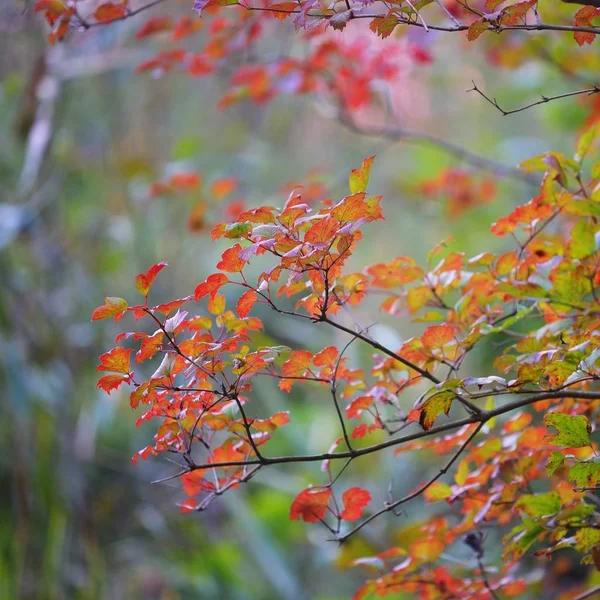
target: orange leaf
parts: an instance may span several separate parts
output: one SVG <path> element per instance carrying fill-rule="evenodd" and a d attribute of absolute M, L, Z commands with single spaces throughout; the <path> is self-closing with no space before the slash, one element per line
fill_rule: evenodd
<path fill-rule="evenodd" d="M 340 225 L 338 221 L 332 218 L 325 218 L 316 222 L 305 234 L 305 241 L 315 244 L 330 244 L 340 228 Z"/>
<path fill-rule="evenodd" d="M 600 16 L 600 9 L 592 6 L 585 6 L 578 11 L 575 15 L 574 21 L 574 25 L 580 27 L 593 27 L 592 19 Z M 590 32 L 574 32 L 574 38 L 579 45 L 590 44 L 595 40 L 595 34 Z"/>
<path fill-rule="evenodd" d="M 108 2 L 97 7 L 97 8 L 94 14 L 95 19 L 99 22 L 109 22 L 115 20 L 119 20 L 125 17 L 127 13 L 128 4 L 125 2 L 117 4 L 110 2 Z"/>
<path fill-rule="evenodd" d="M 455 332 L 454 327 L 447 325 L 434 325 L 427 328 L 421 337 L 421 341 L 426 348 L 433 349 L 442 347 L 453 339 Z"/>
<path fill-rule="evenodd" d="M 314 356 L 313 360 L 313 364 L 318 367 L 335 367 L 337 359 L 339 354 L 338 349 L 334 346 L 330 346 L 325 348 Z"/>
<path fill-rule="evenodd" d="M 330 489 L 308 488 L 300 493 L 293 502 L 290 509 L 290 520 L 302 520 L 306 522 L 313 523 L 323 519 L 326 515 L 331 495 Z"/>
<path fill-rule="evenodd" d="M 103 390 L 107 393 L 110 394 L 112 390 L 117 389 L 122 383 L 129 382 L 129 376 L 113 375 L 106 375 L 101 378 L 97 383 L 97 388 Z"/>
<path fill-rule="evenodd" d="M 241 272 L 246 263 L 247 262 L 239 258 L 239 254 L 242 249 L 240 244 L 237 244 L 225 251 L 222 255 L 222 260 L 217 264 L 217 268 L 225 272 L 230 273 Z"/>
<path fill-rule="evenodd" d="M 134 351 L 131 349 L 126 349 L 121 347 L 117 347 L 100 356 L 100 363 L 96 369 L 98 371 L 107 371 L 111 372 L 129 374 L 130 370 L 130 354 Z"/>
<path fill-rule="evenodd" d="M 233 178 L 224 178 L 216 180 L 212 185 L 211 188 L 211 193 L 217 200 L 221 200 L 235 190 L 237 186 L 237 179 Z"/>
<path fill-rule="evenodd" d="M 229 282 L 229 279 L 224 274 L 216 273 L 209 276 L 206 281 L 200 284 L 196 287 L 194 296 L 197 301 L 209 294 L 213 298 L 222 286 Z"/>
<path fill-rule="evenodd" d="M 135 284 L 136 288 L 143 296 L 147 296 L 154 281 L 157 275 L 164 267 L 168 266 L 168 262 L 163 261 L 162 262 L 155 264 L 144 274 L 140 274 L 136 275 L 135 280 Z"/>
<path fill-rule="evenodd" d="M 153 34 L 170 30 L 173 26 L 173 22 L 170 17 L 164 16 L 154 16 L 149 19 L 137 32 L 135 36 L 138 39 L 142 39 Z"/>
<path fill-rule="evenodd" d="M 136 363 L 140 363 L 153 357 L 158 351 L 163 340 L 164 334 L 162 331 L 158 331 L 152 336 L 145 338 L 141 343 L 140 350 L 136 354 Z"/>
<path fill-rule="evenodd" d="M 339 516 L 343 519 L 352 521 L 363 517 L 363 509 L 368 505 L 371 500 L 371 494 L 367 491 L 359 487 L 354 487 L 345 491 L 342 495 L 342 499 L 344 504 L 344 508 Z"/>
<path fill-rule="evenodd" d="M 128 307 L 126 300 L 116 297 L 105 297 L 105 304 L 95 309 L 92 314 L 91 320 L 94 321 L 114 316 L 116 321 L 118 321 L 120 317 Z"/>

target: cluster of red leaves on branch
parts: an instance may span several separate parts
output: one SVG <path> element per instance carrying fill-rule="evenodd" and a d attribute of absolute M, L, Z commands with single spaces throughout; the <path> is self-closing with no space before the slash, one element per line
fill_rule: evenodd
<path fill-rule="evenodd" d="M 356 21 L 366 21 L 372 31 L 383 38 L 387 38 L 400 27 L 418 27 L 426 30 L 433 29 L 450 32 L 465 32 L 468 40 L 473 41 L 486 31 L 497 32 L 528 29 L 557 30 L 555 23 L 542 23 L 537 15 L 538 0 L 478 0 L 469 4 L 453 0 L 445 3 L 437 2 L 437 14 L 424 11 L 433 0 L 418 3 L 402 2 L 392 6 L 382 0 L 347 2 L 318 2 L 314 0 L 299 0 L 291 2 L 220 0 L 195 0 L 193 7 L 199 15 L 220 13 L 221 9 L 237 11 L 234 26 L 218 17 L 220 32 L 211 31 L 211 42 L 204 53 L 196 56 L 211 61 L 227 52 L 227 46 L 235 46 L 237 50 L 259 35 L 266 21 L 275 19 L 281 21 L 291 18 L 296 29 L 314 30 L 324 26 L 340 31 Z M 156 1 L 133 6 L 126 0 L 119 2 L 99 2 L 91 15 L 80 15 L 74 0 L 37 0 L 33 10 L 43 13 L 52 30 L 48 37 L 51 43 L 64 39 L 70 28 L 88 28 L 124 20 L 156 5 Z M 600 15 L 600 9 L 590 5 L 577 10 L 572 26 L 564 28 L 564 14 L 554 8 L 551 15 L 559 19 L 558 30 L 572 31 L 579 45 L 593 43 L 596 33 L 593 21 Z M 138 38 L 171 31 L 172 38 L 178 40 L 195 32 L 200 28 L 199 22 L 186 17 L 177 22 L 163 15 L 152 17 L 139 31 Z M 213 68 L 208 61 L 206 69 Z"/>
<path fill-rule="evenodd" d="M 336 541 L 344 542 L 374 520 L 419 496 L 430 502 L 445 502 L 446 508 L 422 525 L 421 537 L 406 547 L 393 547 L 376 556 L 355 561 L 378 572 L 356 593 L 356 599 L 404 591 L 425 599 L 517 597 L 537 585 L 540 575 L 521 566 L 526 551 L 542 558 L 567 547 L 600 570 L 600 517 L 594 495 L 600 484 L 600 465 L 591 436 L 600 411 L 600 338 L 599 265 L 600 162 L 583 167 L 600 131 L 596 126 L 581 136 L 574 159 L 552 152 L 524 162 L 523 169 L 544 172 L 539 194 L 492 225 L 493 235 L 514 237 L 516 249 L 497 255 L 487 251 L 470 259 L 441 245 L 433 249 L 423 267 L 405 255 L 349 274 L 343 267 L 362 237 L 361 226 L 382 218 L 379 197 L 366 194 L 373 156 L 349 175 L 350 194 L 337 203 L 325 201 L 320 209 L 308 205 L 294 192 L 281 209 L 264 206 L 242 212 L 235 222 L 214 227 L 212 237 L 232 240 L 213 273 L 196 287 L 193 295 L 150 307 L 147 295 L 164 262 L 136 277 L 136 286 L 145 303 L 131 306 L 122 298 L 107 298 L 91 318 L 122 317 L 128 313 L 147 322 L 150 329 L 119 334 L 116 347 L 102 356 L 98 370 L 108 372 L 97 385 L 108 392 L 126 383 L 132 385 L 131 407 L 146 407 L 139 421 L 160 420 L 154 443 L 141 450 L 135 458 L 164 453 L 181 457 L 179 477 L 188 497 L 183 510 L 203 510 L 218 496 L 248 480 L 270 465 L 321 462 L 323 479 L 299 493 L 291 505 L 290 518 L 324 525 Z M 328 450 L 313 455 L 269 456 L 265 449 L 278 428 L 291 422 L 288 409 L 262 418 L 254 414 L 252 398 L 261 377 L 277 378 L 283 392 L 300 383 L 322 389 L 339 423 Z M 426 450 L 447 457 L 439 470 L 413 490 L 374 508 L 370 492 L 356 486 L 340 490 L 344 474 L 354 460 L 393 448 L 396 454 Z M 340 349 L 331 345 L 319 351 L 255 346 L 252 335 L 264 325 L 252 312 L 257 304 L 315 327 L 330 327 L 348 335 L 348 344 Z M 353 319 L 352 308 L 369 295 L 383 296 L 382 310 L 423 324 L 423 332 L 392 349 L 381 344 Z M 482 377 L 464 376 L 467 355 L 493 341 L 504 344 L 494 363 L 495 373 Z M 350 343 L 368 344 L 373 351 L 370 373 L 351 367 L 344 355 Z M 492 567 L 483 529 L 502 533 L 502 562 Z M 158 365 L 150 376 L 133 371 L 131 356 L 138 365 L 153 358 Z M 442 554 L 471 551 L 472 561 L 448 563 Z M 268 267 L 252 280 L 247 276 L 249 262 L 267 261 Z M 226 307 L 225 286 L 240 289 L 233 310 Z M 407 397 L 415 401 L 412 410 L 403 410 Z"/>

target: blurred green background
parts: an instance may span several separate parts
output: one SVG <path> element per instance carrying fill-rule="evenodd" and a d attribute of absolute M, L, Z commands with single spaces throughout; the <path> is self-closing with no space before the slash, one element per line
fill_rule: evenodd
<path fill-rule="evenodd" d="M 382 195 L 386 222 L 365 229 L 366 238 L 351 263 L 355 269 L 405 253 L 420 259 L 440 240 L 453 235 L 457 248 L 471 254 L 499 248 L 505 241 L 489 238 L 489 223 L 535 191 L 523 181 L 498 180 L 496 199 L 450 218 L 447 194 L 423 195 L 420 185 L 449 165 L 469 167 L 433 146 L 392 142 L 351 133 L 332 117 L 325 98 L 284 96 L 263 107 L 244 102 L 220 113 L 214 106 L 227 87 L 227 72 L 196 80 L 179 74 L 158 78 L 133 73 L 135 66 L 153 54 L 153 43 L 135 43 L 133 34 L 143 21 L 131 20 L 115 27 L 72 33 L 67 43 L 48 48 L 43 25 L 22 3 L 0 0 L 0 514 L 0 597 L 8 599 L 255 599 L 348 598 L 367 573 L 346 567 L 352 559 L 410 540 L 415 534 L 407 527 L 426 513 L 421 501 L 411 504 L 403 517 L 382 519 L 341 549 L 320 528 L 288 521 L 289 504 L 297 492 L 320 477 L 317 465 L 301 468 L 272 467 L 248 485 L 214 502 L 207 513 L 181 515 L 177 506 L 184 498 L 176 481 L 152 486 L 151 481 L 173 473 L 173 466 L 158 457 L 131 466 L 131 455 L 151 441 L 153 426 L 137 428 L 123 389 L 109 396 L 95 389 L 97 357 L 109 348 L 119 329 L 111 322 L 90 323 L 90 315 L 106 294 L 134 299 L 133 277 L 161 259 L 170 262 L 152 290 L 156 303 L 189 294 L 212 270 L 225 244 L 211 242 L 207 232 L 224 210 L 205 192 L 150 198 L 149 185 L 180 169 L 200 172 L 206 190 L 217 178 L 236 176 L 240 186 L 235 195 L 251 205 L 284 203 L 287 193 L 281 189 L 288 181 L 321 183 L 338 200 L 347 193 L 347 173 L 366 156 L 377 154 L 370 190 Z M 561 90 L 564 75 L 548 61 L 530 62 L 511 72 L 491 65 L 461 37 L 427 37 L 435 63 L 408 70 L 397 91 L 402 125 L 430 133 L 509 165 L 549 148 L 571 150 L 576 130 L 589 113 L 581 103 L 570 100 L 506 119 L 468 90 L 472 80 L 487 82 L 511 106 L 530 99 L 538 90 Z M 292 410 L 293 424 L 278 431 L 271 452 L 323 452 L 335 436 L 336 420 L 320 391 L 300 384 L 289 397 L 267 380 L 255 396 L 256 411 Z M 436 457 L 390 456 L 358 460 L 346 480 L 371 490 L 377 505 L 386 499 L 389 485 L 414 486 L 436 463 Z M 260 313 L 272 341 L 316 350 L 345 340 L 286 318 Z M 372 302 L 357 312 L 359 322 L 377 323 L 374 333 L 392 347 L 418 329 L 405 321 L 377 316 Z M 207 203 L 206 225 L 201 233 L 188 230 L 189 213 L 199 201 Z M 369 349 L 354 344 L 349 355 L 354 365 L 369 367 Z M 269 41 L 272 48 L 289 49 L 289 28 Z M 470 364 L 475 372 L 484 371 L 489 358 L 480 354 Z M 190 7 L 174 4 L 163 10 L 184 14 Z M 402 400 L 408 408 L 416 397 Z"/>

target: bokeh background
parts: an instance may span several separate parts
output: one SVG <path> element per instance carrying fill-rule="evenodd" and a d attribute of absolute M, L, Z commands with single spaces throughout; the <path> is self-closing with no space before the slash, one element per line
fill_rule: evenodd
<path fill-rule="evenodd" d="M 289 506 L 295 494 L 318 476 L 318 467 L 271 468 L 242 488 L 216 501 L 205 514 L 180 514 L 178 504 L 184 499 L 176 481 L 152 486 L 151 481 L 173 473 L 173 466 L 157 457 L 131 465 L 131 456 L 151 441 L 152 427 L 137 427 L 123 389 L 109 396 L 95 388 L 97 357 L 109 348 L 118 330 L 112 322 L 90 323 L 91 312 L 108 294 L 133 299 L 135 274 L 164 259 L 170 263 L 152 290 L 156 302 L 186 295 L 213 270 L 224 244 L 211 242 L 207 232 L 226 212 L 226 202 L 240 198 L 249 205 L 283 204 L 293 183 L 306 183 L 316 196 L 340 198 L 347 193 L 347 172 L 370 154 L 378 154 L 369 188 L 382 196 L 386 221 L 365 229 L 366 238 L 352 260 L 355 268 L 406 253 L 420 260 L 441 238 L 455 237 L 456 248 L 471 254 L 501 247 L 506 242 L 489 237 L 489 223 L 535 192 L 525 181 L 485 174 L 493 179 L 495 191 L 485 203 L 479 194 L 464 195 L 430 182 L 447 167 L 470 169 L 468 164 L 432 145 L 390 141 L 353 133 L 337 120 L 326 96 L 280 97 L 265 106 L 243 102 L 220 112 L 215 105 L 228 86 L 228 70 L 198 80 L 175 74 L 157 78 L 133 73 L 137 64 L 153 55 L 161 40 L 140 43 L 132 39 L 142 20 L 70 35 L 66 43 L 49 47 L 43 22 L 23 2 L 0 0 L 0 593 L 2 599 L 254 599 L 349 598 L 366 574 L 346 567 L 355 558 L 396 544 L 408 543 L 427 508 L 418 500 L 400 517 L 383 519 L 340 549 L 317 527 L 288 521 Z M 492 64 L 461 37 L 411 32 L 412 40 L 430 52 L 434 61 L 418 67 L 410 63 L 391 92 L 401 125 L 429 133 L 508 165 L 552 147 L 571 152 L 575 132 L 593 113 L 589 101 L 565 101 L 506 118 L 468 90 L 475 79 L 510 106 L 529 101 L 539 91 L 560 91 L 572 76 L 548 60 Z M 257 410 L 292 410 L 293 424 L 278 431 L 272 451 L 323 452 L 329 444 L 337 424 L 321 391 L 300 384 L 287 396 L 266 380 L 256 396 Z M 348 481 L 372 490 L 376 504 L 385 501 L 389 487 L 414 486 L 437 464 L 435 457 L 421 454 L 357 460 Z M 263 340 L 316 350 L 345 340 L 281 316 L 259 313 L 268 327 Z M 418 330 L 406 320 L 380 317 L 369 303 L 357 313 L 382 341 L 394 345 Z M 181 170 L 200 173 L 202 187 L 189 193 L 151 196 L 151 184 Z M 302 52 L 285 26 L 275 29 L 265 52 Z M 220 202 L 209 194 L 212 182 L 234 176 L 239 184 L 232 196 Z M 356 366 L 369 366 L 369 351 L 353 344 L 349 357 Z M 474 373 L 485 370 L 490 358 L 482 351 L 469 365 Z M 190 3 L 173 3 L 161 12 L 187 14 Z M 551 49 L 561 52 L 561 39 Z"/>

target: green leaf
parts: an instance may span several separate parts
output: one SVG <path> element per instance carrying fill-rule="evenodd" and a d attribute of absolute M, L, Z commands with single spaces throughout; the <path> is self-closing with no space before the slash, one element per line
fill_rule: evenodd
<path fill-rule="evenodd" d="M 594 124 L 580 137 L 577 146 L 576 153 L 573 159 L 580 165 L 596 140 L 600 132 L 600 128 L 598 124 Z"/>
<path fill-rule="evenodd" d="M 544 527 L 535 523 L 530 519 L 524 518 L 522 524 L 517 526 L 508 534 L 503 538 L 502 543 L 504 545 L 503 560 L 505 560 L 511 556 L 515 560 L 519 560 L 529 548 L 545 531 Z"/>
<path fill-rule="evenodd" d="M 369 182 L 370 173 L 375 156 L 371 156 L 363 160 L 360 168 L 352 170 L 349 177 L 349 189 L 354 194 L 356 193 L 365 192 Z"/>
<path fill-rule="evenodd" d="M 546 471 L 549 477 L 553 475 L 554 472 L 564 464 L 565 459 L 564 455 L 560 452 L 554 451 L 549 458 L 546 468 Z"/>
<path fill-rule="evenodd" d="M 252 224 L 246 221 L 244 222 L 238 222 L 227 225 L 224 236 L 229 239 L 236 239 L 246 237 L 252 230 Z"/>
<path fill-rule="evenodd" d="M 516 507 L 521 509 L 532 518 L 544 517 L 556 514 L 560 510 L 562 506 L 561 498 L 557 492 L 549 492 L 542 494 L 530 494 L 522 496 L 517 503 Z"/>
<path fill-rule="evenodd" d="M 572 258 L 584 258 L 591 255 L 595 250 L 595 225 L 589 220 L 581 220 L 576 223 L 571 232 L 571 239 L 569 243 L 569 248 Z"/>
<path fill-rule="evenodd" d="M 575 545 L 576 549 L 581 552 L 586 552 L 600 543 L 600 528 L 585 527 L 578 530 L 575 535 L 576 544 Z"/>
<path fill-rule="evenodd" d="M 590 432 L 591 434 L 591 426 L 587 417 L 580 415 L 570 415 L 562 413 L 550 413 L 544 416 L 544 424 L 548 427 L 552 427 L 556 429 L 558 434 L 554 436 L 550 436 L 545 439 L 556 445 L 568 448 L 577 448 L 591 445 Z"/>
<path fill-rule="evenodd" d="M 426 430 L 430 429 L 433 425 L 438 416 L 442 413 L 448 415 L 453 401 L 456 395 L 455 391 L 448 390 L 444 390 L 433 395 L 424 402 L 421 408 L 421 412 L 419 421 L 422 427 Z"/>
<path fill-rule="evenodd" d="M 576 486 L 581 488 L 586 487 L 595 487 L 600 481 L 600 463 L 595 460 L 585 462 L 581 462 L 574 465 L 569 471 L 568 480 L 576 485 Z"/>

